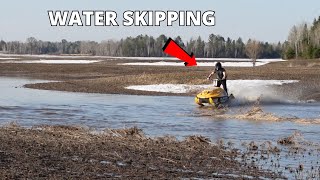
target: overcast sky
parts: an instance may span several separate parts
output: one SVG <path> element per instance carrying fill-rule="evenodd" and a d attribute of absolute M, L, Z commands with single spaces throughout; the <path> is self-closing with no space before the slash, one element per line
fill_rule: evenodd
<path fill-rule="evenodd" d="M 288 32 L 293 25 L 303 22 L 312 23 L 314 18 L 320 16 L 320 0 L 310 0 L 306 1 L 298 0 L 221 0 L 201 0 L 193 1 L 187 0 L 183 1 L 165 0 L 158 1 L 144 0 L 139 0 L 135 1 L 129 0 L 110 1 L 104 0 L 56 0 L 52 1 L 38 0 L 1 0 L 0 13 L 0 38 L 4 40 L 19 40 L 23 41 L 28 37 L 32 36 L 42 40 L 59 41 L 62 39 L 66 39 L 70 41 L 81 40 L 92 40 L 99 41 L 109 39 L 120 39 L 124 37 L 145 34 L 155 36 L 162 34 L 172 37 L 179 35 L 185 40 L 199 36 L 199 35 L 207 41 L 208 35 L 212 33 L 235 39 L 241 36 L 245 41 L 249 38 L 272 42 L 283 41 L 287 38 Z M 182 27 L 176 26 L 168 27 L 164 25 L 157 27 L 124 27 L 122 26 L 116 27 L 51 27 L 47 12 L 49 10 L 115 10 L 120 17 L 124 11 L 131 10 L 174 10 L 178 11 L 189 10 L 202 10 L 200 11 L 212 10 L 216 12 L 216 25 L 212 27 L 200 26 L 202 27 Z"/>

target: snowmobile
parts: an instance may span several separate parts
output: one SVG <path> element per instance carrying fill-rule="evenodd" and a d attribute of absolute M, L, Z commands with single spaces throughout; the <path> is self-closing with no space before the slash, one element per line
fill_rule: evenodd
<path fill-rule="evenodd" d="M 209 90 L 204 90 L 200 93 L 196 95 L 195 99 L 195 103 L 201 106 L 204 106 L 204 104 L 208 104 L 217 107 L 217 108 L 227 104 L 231 99 L 235 99 L 234 98 L 233 94 L 228 95 L 224 90 L 223 88 L 217 87 L 216 86 L 216 80 L 214 80 L 214 85 L 213 89 Z"/>

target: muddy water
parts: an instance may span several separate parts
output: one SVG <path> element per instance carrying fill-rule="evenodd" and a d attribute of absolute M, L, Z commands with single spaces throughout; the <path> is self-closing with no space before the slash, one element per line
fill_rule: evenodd
<path fill-rule="evenodd" d="M 22 87 L 24 84 L 42 82 L 38 80 L 2 77 L 0 80 L 0 123 L 5 124 L 9 122 L 16 122 L 21 125 L 30 127 L 34 125 L 45 124 L 82 125 L 97 129 L 112 128 L 119 128 L 137 126 L 143 129 L 146 134 L 151 136 L 168 135 L 172 135 L 181 138 L 185 136 L 194 134 L 201 135 L 211 138 L 212 140 L 223 139 L 239 144 L 245 141 L 253 141 L 259 142 L 270 141 L 275 142 L 281 137 L 288 136 L 297 130 L 302 134 L 304 138 L 315 143 L 320 143 L 319 135 L 320 131 L 320 125 L 304 125 L 289 121 L 278 122 L 262 121 L 239 120 L 235 119 L 214 118 L 211 114 L 216 112 L 209 108 L 200 108 L 195 105 L 193 101 L 193 97 L 165 97 L 117 95 L 90 94 L 80 93 L 73 93 L 27 89 Z M 279 103 L 271 104 L 269 102 L 265 105 L 261 105 L 264 111 L 280 116 L 299 118 L 320 118 L 320 104 L 316 103 Z M 251 107 L 243 104 L 229 109 L 228 113 L 235 114 L 245 111 Z M 298 162 L 286 160 L 296 167 Z"/>

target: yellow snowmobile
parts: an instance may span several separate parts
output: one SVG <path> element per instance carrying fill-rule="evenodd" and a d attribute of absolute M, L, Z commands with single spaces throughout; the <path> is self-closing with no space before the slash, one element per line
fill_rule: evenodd
<path fill-rule="evenodd" d="M 195 103 L 201 106 L 205 106 L 203 105 L 206 104 L 212 105 L 216 107 L 218 107 L 227 103 L 229 100 L 234 98 L 234 97 L 231 93 L 229 97 L 226 92 L 222 88 L 218 87 L 215 87 L 211 90 L 204 90 L 200 93 L 196 95 L 195 99 Z"/>

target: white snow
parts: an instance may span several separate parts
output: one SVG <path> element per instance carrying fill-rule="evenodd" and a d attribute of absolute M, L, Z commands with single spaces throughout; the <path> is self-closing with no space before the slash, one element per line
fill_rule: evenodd
<path fill-rule="evenodd" d="M 251 59 L 237 58 L 196 58 L 197 62 L 197 66 L 215 66 L 215 63 L 219 61 L 220 62 L 221 62 L 223 66 L 230 67 L 251 67 L 253 66 L 252 61 Z M 132 65 L 157 66 L 184 66 L 184 64 L 181 60 L 181 62 L 167 62 L 170 60 L 178 60 L 177 58 L 171 57 L 113 57 L 116 59 L 139 60 L 148 60 L 159 61 L 157 62 L 139 62 L 121 63 L 117 64 L 120 65 Z M 256 62 L 255 66 L 261 66 L 267 64 L 271 62 L 275 62 L 286 61 L 282 59 L 257 59 Z M 213 61 L 211 62 L 200 62 L 202 61 Z"/>
<path fill-rule="evenodd" d="M 141 62 L 123 63 L 122 64 L 120 63 L 119 65 L 133 65 L 156 66 L 184 66 L 184 63 L 182 62 L 167 62 L 162 61 L 158 62 Z M 253 66 L 252 62 L 221 62 L 222 64 L 222 66 L 229 67 L 251 67 Z M 197 62 L 197 66 L 215 66 L 216 62 Z M 259 66 L 264 65 L 270 63 L 267 61 L 263 61 L 265 62 L 256 62 L 255 66 Z"/>
<path fill-rule="evenodd" d="M 36 58 L 34 57 L 41 58 L 71 58 L 69 59 L 76 58 L 101 58 L 106 56 L 99 56 L 83 55 L 50 55 L 46 54 L 36 55 L 32 54 L 34 55 L 28 54 L 8 54 L 0 53 L 0 56 L 7 57 L 29 57 Z"/>
<path fill-rule="evenodd" d="M 228 80 L 227 83 L 228 91 L 233 94 L 237 97 L 244 97 L 247 99 L 256 99 L 262 95 L 272 97 L 276 96 L 272 89 L 272 85 L 281 85 L 289 83 L 295 83 L 299 80 Z M 155 84 L 151 85 L 141 85 L 131 86 L 125 87 L 128 89 L 146 91 L 160 92 L 171 93 L 182 93 L 195 92 L 193 91 L 199 92 L 205 89 L 211 89 L 215 86 L 213 84 L 199 85 L 177 84 Z"/>
<path fill-rule="evenodd" d="M 21 60 L 19 61 L 2 61 L 2 63 L 36 63 L 53 64 L 86 64 L 98 62 L 102 61 L 100 60 Z"/>
<path fill-rule="evenodd" d="M 124 57 L 102 56 L 78 55 L 41 55 L 19 54 L 20 55 L 14 54 L 0 54 L 0 60 L 9 60 L 20 59 L 21 57 L 44 58 L 63 58 L 67 59 L 72 60 L 76 58 L 87 58 L 94 59 L 101 58 L 99 59 L 117 60 L 122 59 L 126 60 L 130 60 L 134 61 L 130 63 L 123 63 L 118 65 L 136 65 L 159 66 L 184 66 L 184 62 L 169 62 L 172 61 L 177 61 L 178 59 L 174 57 Z M 252 67 L 252 60 L 243 58 L 196 58 L 198 66 L 214 66 L 216 62 L 221 61 L 223 66 L 230 67 Z M 77 63 L 91 63 L 95 61 L 81 60 L 77 61 L 79 62 L 74 61 L 58 60 L 40 60 L 38 61 L 26 60 L 18 62 L 14 61 L 5 61 L 3 62 L 16 63 L 51 63 L 49 64 L 57 63 L 62 64 Z M 257 59 L 256 66 L 259 66 L 267 64 L 271 62 L 275 62 L 286 61 L 282 59 Z M 155 62 L 133 62 L 138 60 L 151 61 Z M 200 62 L 202 61 L 210 61 L 208 62 Z M 224 62 L 228 60 L 230 62 Z"/>
<path fill-rule="evenodd" d="M 4 60 L 5 61 L 0 61 L 0 63 L 37 63 L 58 64 L 86 64 L 98 62 L 103 61 L 101 60 L 85 60 L 65 59 L 53 60 L 55 59 L 46 60 L 48 59 L 32 60 L 24 60 L 14 61 L 14 59 L 19 59 L 17 58 L 0 58 Z M 184 66 L 183 62 L 167 62 L 161 61 L 159 62 L 137 62 L 118 64 L 121 65 L 138 65 L 157 66 Z M 228 67 L 252 67 L 252 62 L 221 62 L 223 66 Z M 198 62 L 197 65 L 200 66 L 215 66 L 215 62 Z M 256 66 L 259 66 L 264 65 L 270 62 L 277 61 L 275 60 L 262 60 L 264 61 L 260 61 L 256 62 Z"/>
<path fill-rule="evenodd" d="M 17 58 L 5 57 L 0 57 L 0 60 L 10 60 L 19 59 L 21 58 Z"/>
<path fill-rule="evenodd" d="M 157 61 L 174 60 L 178 60 L 177 58 L 173 57 L 108 57 L 111 58 L 118 59 L 135 60 L 153 60 Z M 239 61 L 252 62 L 252 60 L 247 58 L 196 58 L 197 61 L 235 61 L 235 62 Z M 275 62 L 284 61 L 286 60 L 280 59 L 257 59 L 257 61 L 264 62 Z"/>
<path fill-rule="evenodd" d="M 192 90 L 193 89 L 202 89 L 212 87 L 212 85 L 195 85 L 177 84 L 156 84 L 152 85 L 141 85 L 131 86 L 125 87 L 128 89 L 146 91 L 162 92 L 173 93 L 186 93 Z"/>
<path fill-rule="evenodd" d="M 36 58 L 34 57 L 43 58 L 64 58 L 68 59 L 79 58 L 105 58 L 114 60 L 118 59 L 133 60 L 152 60 L 157 61 L 174 60 L 178 60 L 177 58 L 173 57 L 122 57 L 106 56 L 102 56 L 82 55 L 51 55 L 43 54 L 39 55 L 21 54 L 8 54 L 0 53 L 1 58 L 2 57 L 10 57 L 10 59 L 12 59 L 18 57 L 31 57 Z M 241 58 L 196 58 L 197 61 L 236 61 L 234 62 L 241 61 L 249 62 L 253 61 L 251 59 Z M 273 62 L 284 61 L 286 60 L 280 59 L 257 59 L 257 61 L 264 62 Z"/>
<path fill-rule="evenodd" d="M 288 60 L 278 59 L 257 59 L 257 61 L 264 62 L 277 62 L 286 61 Z M 250 59 L 250 61 L 251 61 L 251 60 Z"/>

